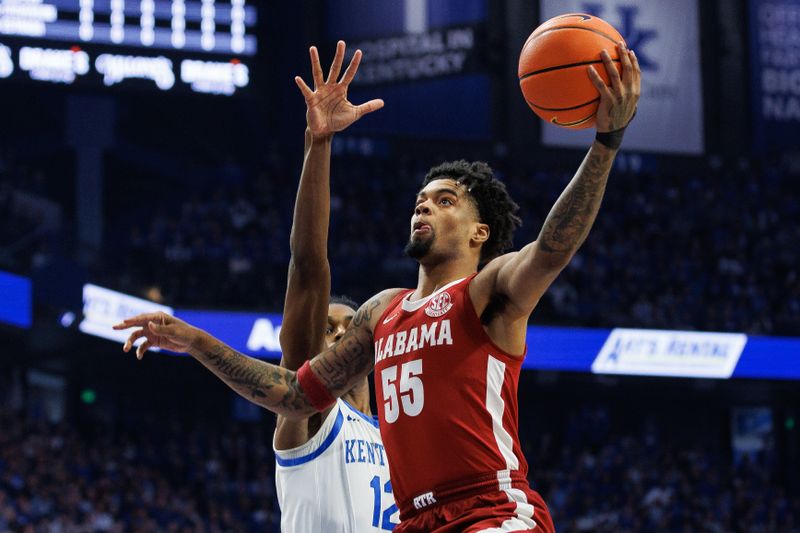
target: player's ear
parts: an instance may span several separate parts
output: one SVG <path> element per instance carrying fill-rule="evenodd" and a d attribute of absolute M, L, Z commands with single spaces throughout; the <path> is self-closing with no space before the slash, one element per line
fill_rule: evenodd
<path fill-rule="evenodd" d="M 475 223 L 474 229 L 471 238 L 471 242 L 476 245 L 481 245 L 489 239 L 490 235 L 490 229 L 488 225 L 484 223 Z"/>

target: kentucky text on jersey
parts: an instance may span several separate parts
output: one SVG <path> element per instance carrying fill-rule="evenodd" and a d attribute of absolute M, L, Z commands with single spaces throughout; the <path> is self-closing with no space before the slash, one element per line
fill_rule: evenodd
<path fill-rule="evenodd" d="M 345 442 L 345 461 L 347 464 L 354 463 L 363 463 L 385 465 L 384 454 L 384 447 L 382 444 L 361 439 L 347 439 Z"/>
<path fill-rule="evenodd" d="M 275 450 L 276 463 L 276 490 L 281 510 L 281 531 L 302 533 L 311 532 L 334 533 L 384 533 L 392 530 L 399 522 L 399 512 L 393 496 L 389 472 L 389 461 L 381 439 L 377 421 L 339 398 L 317 432 L 304 444 L 288 450 Z"/>
<path fill-rule="evenodd" d="M 448 345 L 453 345 L 449 318 L 429 324 L 423 324 L 419 328 L 415 326 L 409 330 L 402 330 L 387 336 L 384 344 L 384 337 L 375 343 L 376 363 L 387 358 L 406 354 L 429 346 Z"/>

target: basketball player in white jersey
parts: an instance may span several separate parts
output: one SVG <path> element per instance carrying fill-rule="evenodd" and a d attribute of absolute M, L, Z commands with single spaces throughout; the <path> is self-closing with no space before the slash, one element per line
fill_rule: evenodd
<path fill-rule="evenodd" d="M 277 494 L 281 509 L 281 530 L 287 532 L 333 532 L 348 533 L 390 531 L 400 522 L 389 479 L 388 465 L 376 419 L 372 416 L 368 383 L 366 376 L 329 408 L 306 419 L 296 420 L 278 416 L 274 440 Z M 310 355 L 332 345 L 342 337 L 358 306 L 347 298 L 329 298 L 331 281 L 327 252 L 329 218 L 330 160 L 334 123 L 342 129 L 359 118 L 348 109 L 331 109 L 326 106 L 332 93 L 344 90 L 357 71 L 360 53 L 354 57 L 341 83 L 337 82 L 345 54 L 344 42 L 339 42 L 327 80 L 322 81 L 317 48 L 310 49 L 315 90 L 307 102 L 307 125 L 305 136 L 304 163 L 297 194 L 290 240 L 291 257 L 280 338 L 282 354 L 281 366 L 291 370 L 298 370 Z"/>
<path fill-rule="evenodd" d="M 294 419 L 278 416 L 273 444 L 276 458 L 276 489 L 281 511 L 281 530 L 287 532 L 358 533 L 392 531 L 399 521 L 389 476 L 389 469 L 376 418 L 371 413 L 368 381 L 366 375 L 330 407 L 305 419 Z M 371 102 L 357 108 L 337 106 L 341 100 L 335 96 L 344 92 L 356 73 L 362 55 L 357 51 L 342 79 L 338 81 L 345 53 L 344 43 L 340 41 L 327 80 L 323 80 L 317 48 L 310 48 L 315 90 L 307 100 L 307 125 L 305 136 L 304 163 L 297 194 L 290 240 L 291 255 L 280 340 L 282 351 L 281 366 L 294 371 L 301 367 L 310 356 L 332 345 L 343 336 L 358 306 L 346 298 L 329 298 L 331 281 L 327 250 L 330 203 L 330 159 L 333 134 L 354 122 L 365 113 L 380 108 L 382 102 Z M 199 334 L 198 330 L 180 321 L 180 326 L 187 336 Z M 171 350 L 184 351 L 182 343 L 164 343 L 160 346 Z"/>
<path fill-rule="evenodd" d="M 538 238 L 518 251 L 506 253 L 519 220 L 514 213 L 518 208 L 486 163 L 455 162 L 441 165 L 430 170 L 417 196 L 411 218 L 408 254 L 420 263 L 417 288 L 383 290 L 360 307 L 341 340 L 303 365 L 297 372 L 245 357 L 206 335 L 192 335 L 175 319 L 162 313 L 144 314 L 123 321 L 116 329 L 139 327 L 129 338 L 148 337 L 136 352 L 139 357 L 149 346 L 178 345 L 228 384 L 260 405 L 286 417 L 302 418 L 327 409 L 374 368 L 381 432 L 389 458 L 393 487 L 402 520 L 396 532 L 483 533 L 510 531 L 554 532 L 553 524 L 542 498 L 528 485 L 527 468 L 518 435 L 517 384 L 526 348 L 527 322 L 542 295 L 584 242 L 598 213 L 614 159 L 620 147 L 625 129 L 634 116 L 641 88 L 641 72 L 635 54 L 619 42 L 620 74 L 607 50 L 600 55 L 611 85 L 607 86 L 593 65 L 586 66 L 587 74 L 598 91 L 597 134 L 583 162 L 547 216 Z M 357 110 L 341 91 L 339 101 L 329 106 Z M 307 103 L 314 92 L 298 79 Z"/>
<path fill-rule="evenodd" d="M 281 511 L 281 530 L 285 532 L 318 531 L 347 533 L 390 531 L 397 525 L 399 512 L 393 497 L 387 460 L 376 418 L 371 415 L 368 384 L 365 378 L 327 410 L 306 419 L 296 420 L 279 416 L 274 439 L 274 450 L 276 458 L 276 488 Z M 332 297 L 327 308 L 327 326 L 324 345 L 331 346 L 343 335 L 357 308 L 356 304 L 343 297 Z M 281 365 L 292 370 L 299 368 L 307 358 L 290 358 L 285 349 Z M 305 334 L 309 340 L 314 328 L 305 319 L 307 328 L 293 330 L 295 334 Z M 287 308 L 292 290 L 287 291 Z M 287 322 L 285 317 L 280 337 Z"/>

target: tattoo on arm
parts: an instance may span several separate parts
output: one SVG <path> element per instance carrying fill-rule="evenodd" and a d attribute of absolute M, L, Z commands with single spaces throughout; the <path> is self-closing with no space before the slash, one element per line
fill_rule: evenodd
<path fill-rule="evenodd" d="M 374 363 L 373 344 L 371 321 L 374 311 L 380 306 L 382 298 L 380 294 L 368 301 L 359 308 L 348 329 L 341 340 L 311 361 L 312 368 L 325 385 L 335 394 L 345 393 L 356 377 L 360 376 L 369 371 Z"/>
<path fill-rule="evenodd" d="M 279 408 L 286 411 L 307 411 L 313 409 L 297 383 L 296 374 L 286 369 L 261 361 L 246 356 L 221 343 L 216 343 L 198 355 L 198 359 L 228 385 L 241 395 L 260 405 L 269 408 Z"/>
<path fill-rule="evenodd" d="M 614 157 L 614 152 L 604 148 L 597 149 L 593 147 L 587 155 L 578 171 L 559 198 L 547 217 L 537 240 L 539 248 L 545 252 L 555 254 L 572 254 L 577 250 L 586 238 L 599 210 Z"/>
<path fill-rule="evenodd" d="M 361 306 L 352 320 L 352 325 L 355 327 L 370 327 L 370 323 L 374 312 L 380 305 L 382 300 L 382 293 L 370 299 Z"/>
<path fill-rule="evenodd" d="M 207 346 L 191 354 L 199 361 L 243 397 L 280 414 L 312 414 L 315 410 L 299 385 L 295 372 L 243 355 L 215 339 Z M 311 362 L 312 369 L 333 395 L 339 396 L 347 392 L 359 378 L 369 372 L 374 362 L 371 319 L 375 310 L 379 307 L 382 297 L 378 295 L 366 303 L 359 309 L 342 339 L 316 356 Z"/>

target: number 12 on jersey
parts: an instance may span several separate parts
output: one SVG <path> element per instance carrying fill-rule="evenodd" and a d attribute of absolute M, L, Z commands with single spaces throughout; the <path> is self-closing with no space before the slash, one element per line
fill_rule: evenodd
<path fill-rule="evenodd" d="M 378 528 L 389 531 L 393 530 L 397 524 L 391 521 L 391 516 L 398 511 L 397 505 L 393 504 L 386 508 L 381 515 L 381 481 L 380 477 L 376 475 L 372 479 L 370 483 L 374 493 L 374 502 L 372 526 Z M 391 481 L 387 480 L 383 487 L 383 492 L 390 494 L 392 493 Z"/>
<path fill-rule="evenodd" d="M 420 414 L 424 405 L 424 389 L 421 377 L 423 370 L 422 359 L 404 362 L 400 367 L 400 377 L 398 383 L 398 366 L 386 367 L 381 372 L 381 378 L 384 402 L 385 423 L 393 423 L 398 420 L 401 408 L 405 414 L 412 417 Z"/>

